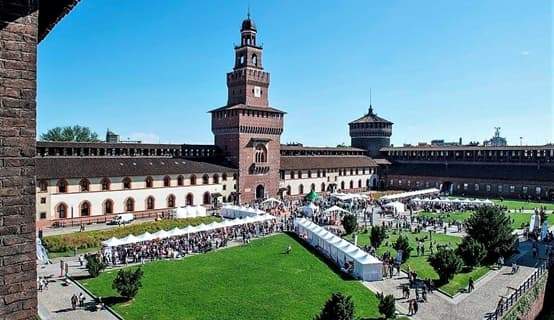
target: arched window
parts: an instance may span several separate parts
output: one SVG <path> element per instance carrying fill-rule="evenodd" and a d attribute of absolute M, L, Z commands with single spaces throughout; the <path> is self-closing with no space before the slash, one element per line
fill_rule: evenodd
<path fill-rule="evenodd" d="M 90 216 L 90 212 L 91 208 L 90 203 L 88 201 L 84 201 L 80 206 L 80 214 L 82 217 L 85 216 Z"/>
<path fill-rule="evenodd" d="M 63 179 L 60 179 L 57 184 L 58 190 L 59 193 L 63 193 L 67 192 L 67 189 L 68 185 L 67 180 Z"/>
<path fill-rule="evenodd" d="M 362 188 L 362 180 L 360 180 L 362 179 L 358 180 L 358 188 Z"/>
<path fill-rule="evenodd" d="M 108 199 L 104 202 L 103 207 L 104 214 L 113 214 L 113 208 L 114 204 L 112 200 L 110 199 Z"/>
<path fill-rule="evenodd" d="M 41 192 L 46 192 L 48 190 L 48 186 L 49 186 L 48 180 L 40 180 L 39 183 L 39 188 Z"/>
<path fill-rule="evenodd" d="M 203 204 L 205 205 L 209 205 L 211 202 L 211 196 L 209 192 L 205 192 L 203 196 Z"/>
<path fill-rule="evenodd" d="M 191 175 L 190 180 L 190 184 L 192 185 L 196 185 L 197 183 L 196 179 L 197 181 L 197 179 L 195 175 Z"/>
<path fill-rule="evenodd" d="M 352 189 L 354 188 L 354 182 L 352 179 L 349 184 L 349 188 Z"/>
<path fill-rule="evenodd" d="M 262 144 L 258 144 L 255 148 L 255 162 L 258 163 L 263 163 L 267 162 L 267 151 L 266 147 Z"/>
<path fill-rule="evenodd" d="M 254 66 L 257 66 L 257 58 L 256 54 L 253 54 L 252 57 L 252 62 Z"/>
<path fill-rule="evenodd" d="M 154 210 L 155 208 L 155 198 L 152 196 L 148 196 L 146 200 L 146 209 L 149 210 Z"/>
<path fill-rule="evenodd" d="M 174 208 L 175 206 L 175 196 L 172 194 L 168 196 L 167 201 L 167 207 L 170 208 Z"/>
<path fill-rule="evenodd" d="M 312 183 L 311 186 L 311 191 L 314 191 L 315 192 L 316 187 L 314 183 Z"/>
<path fill-rule="evenodd" d="M 64 203 L 60 203 L 59 205 L 58 203 L 56 210 L 58 218 L 63 219 L 67 218 L 67 213 L 68 209 L 66 204 Z"/>
<path fill-rule="evenodd" d="M 169 176 L 165 176 L 164 179 L 164 187 L 170 187 L 171 185 L 171 177 Z"/>
<path fill-rule="evenodd" d="M 149 176 L 145 178 L 145 184 L 146 188 L 152 188 L 153 186 L 153 178 Z"/>
<path fill-rule="evenodd" d="M 180 174 L 177 178 L 177 185 L 179 186 L 183 186 L 184 184 L 184 177 L 181 175 Z"/>
<path fill-rule="evenodd" d="M 222 179 L 223 181 L 227 181 L 228 177 L 226 173 L 223 173 L 222 175 Z"/>
<path fill-rule="evenodd" d="M 317 177 L 320 178 L 321 176 L 321 172 L 319 169 L 317 172 Z"/>
<path fill-rule="evenodd" d="M 345 188 L 345 184 L 343 180 L 341 183 L 341 190 L 344 190 Z"/>
<path fill-rule="evenodd" d="M 101 183 L 102 192 L 103 191 L 109 191 L 110 189 L 111 183 L 110 179 L 106 178 L 102 178 Z"/>
<path fill-rule="evenodd" d="M 301 179 L 302 177 L 302 171 L 298 171 L 297 176 L 298 174 L 298 179 Z"/>
<path fill-rule="evenodd" d="M 235 182 L 238 178 L 238 174 L 234 173 L 236 174 L 233 174 L 233 179 Z"/>
<path fill-rule="evenodd" d="M 295 179 L 295 172 L 293 171 L 290 172 L 290 177 L 291 179 Z"/>
<path fill-rule="evenodd" d="M 218 184 L 219 182 L 219 176 L 218 174 L 214 174 L 213 177 L 213 182 L 214 184 Z"/>
<path fill-rule="evenodd" d="M 311 170 L 308 170 L 308 174 L 307 172 L 308 176 L 308 178 L 312 178 L 312 174 Z"/>
<path fill-rule="evenodd" d="M 286 192 L 288 196 L 290 196 L 292 192 L 291 186 L 289 186 L 291 185 L 287 186 L 287 191 Z"/>
<path fill-rule="evenodd" d="M 325 183 L 321 183 L 321 192 L 325 192 L 326 191 L 326 187 Z"/>
<path fill-rule="evenodd" d="M 202 178 L 202 182 L 204 185 L 209 184 L 209 175 L 205 174 L 204 174 Z"/>
<path fill-rule="evenodd" d="M 122 180 L 123 186 L 123 188 L 126 189 L 131 189 L 131 178 L 127 177 L 126 177 Z"/>
<path fill-rule="evenodd" d="M 301 183 L 299 186 L 299 194 L 304 194 L 304 187 Z"/>
<path fill-rule="evenodd" d="M 128 198 L 125 202 L 125 211 L 128 212 L 133 212 L 135 209 L 135 202 L 133 198 Z"/>
<path fill-rule="evenodd" d="M 188 193 L 186 197 L 186 205 L 190 206 L 194 205 L 194 197 L 192 193 Z"/>
<path fill-rule="evenodd" d="M 89 191 L 90 183 L 88 179 L 84 178 L 80 180 L 80 190 L 81 192 L 85 192 Z"/>
<path fill-rule="evenodd" d="M 240 61 L 240 65 L 243 65 L 244 63 L 244 56 L 240 56 L 239 61 Z"/>

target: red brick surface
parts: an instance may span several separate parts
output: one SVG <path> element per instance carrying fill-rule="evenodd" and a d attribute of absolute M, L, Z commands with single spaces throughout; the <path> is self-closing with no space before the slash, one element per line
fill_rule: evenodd
<path fill-rule="evenodd" d="M 36 317 L 36 275 L 34 161 L 35 150 L 36 70 L 37 18 L 36 6 L 39 1 L 0 0 L 0 319 L 30 319 Z"/>

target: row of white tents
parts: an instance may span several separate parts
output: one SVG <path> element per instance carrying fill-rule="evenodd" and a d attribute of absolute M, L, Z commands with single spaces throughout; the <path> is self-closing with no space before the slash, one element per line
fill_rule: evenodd
<path fill-rule="evenodd" d="M 177 237 L 200 232 L 210 231 L 223 228 L 230 227 L 252 223 L 262 222 L 276 219 L 276 217 L 267 214 L 252 217 L 248 217 L 241 219 L 229 220 L 225 220 L 221 222 L 214 222 L 210 224 L 202 224 L 195 226 L 188 226 L 184 228 L 175 228 L 169 231 L 161 230 L 155 233 L 151 234 L 147 232 L 140 235 L 139 236 L 129 235 L 123 238 L 117 238 L 113 237 L 108 240 L 102 242 L 102 245 L 106 247 L 113 247 L 149 241 L 163 239 L 173 237 Z"/>
<path fill-rule="evenodd" d="M 349 193 L 350 194 L 344 193 L 333 193 L 332 192 L 331 197 L 344 202 L 349 201 L 355 200 L 359 200 L 361 199 L 366 200 L 370 198 L 368 196 L 363 194 Z"/>
<path fill-rule="evenodd" d="M 202 206 L 183 206 L 185 207 L 180 207 L 173 209 L 171 213 L 173 218 L 178 219 L 190 218 L 199 217 L 204 217 L 207 215 L 206 210 L 206 208 Z"/>
<path fill-rule="evenodd" d="M 418 198 L 415 198 L 410 201 L 416 204 L 459 204 L 479 206 L 487 206 L 494 205 L 494 202 L 488 199 L 483 200 L 481 199 L 461 199 L 453 198 L 455 199 L 447 198 L 442 199 L 440 198 L 431 199 L 427 198 L 422 199 Z"/>
<path fill-rule="evenodd" d="M 380 200 L 385 201 L 391 201 L 403 199 L 410 198 L 418 196 L 431 195 L 438 195 L 440 192 L 440 190 L 436 188 L 432 188 L 428 189 L 425 189 L 395 194 L 384 196 L 380 198 Z"/>
<path fill-rule="evenodd" d="M 304 218 L 295 219 L 295 229 L 299 236 L 307 241 L 311 245 L 319 250 L 328 257 L 342 269 L 347 261 L 353 264 L 352 275 L 364 281 L 375 281 L 382 280 L 382 271 L 383 263 L 378 259 L 349 242 L 339 237 L 308 220 Z"/>
<path fill-rule="evenodd" d="M 239 206 L 231 205 L 225 205 L 221 210 L 220 215 L 225 218 L 235 219 L 238 218 L 253 217 L 266 214 L 264 211 L 250 207 Z"/>

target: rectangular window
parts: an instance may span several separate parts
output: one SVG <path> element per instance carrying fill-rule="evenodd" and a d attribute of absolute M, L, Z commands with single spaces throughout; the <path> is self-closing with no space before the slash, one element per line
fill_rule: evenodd
<path fill-rule="evenodd" d="M 40 212 L 40 219 L 46 219 L 46 212 Z"/>
<path fill-rule="evenodd" d="M 46 202 L 46 198 L 45 197 L 41 197 L 40 202 L 41 204 L 45 204 Z"/>
<path fill-rule="evenodd" d="M 464 183 L 463 186 L 464 191 L 467 191 L 468 189 L 468 184 L 466 183 Z"/>
<path fill-rule="evenodd" d="M 479 191 L 479 184 L 475 184 L 474 186 L 474 190 L 477 191 Z"/>
<path fill-rule="evenodd" d="M 536 187 L 536 191 L 535 189 L 537 195 L 540 195 L 541 193 L 541 187 Z"/>
<path fill-rule="evenodd" d="M 491 185 L 486 185 L 486 191 L 489 192 L 491 191 Z"/>
<path fill-rule="evenodd" d="M 513 193 L 515 192 L 515 186 L 510 186 L 510 192 Z"/>
<path fill-rule="evenodd" d="M 226 186 L 225 183 L 222 187 L 223 190 L 226 190 Z"/>
<path fill-rule="evenodd" d="M 528 193 L 528 187 L 527 186 L 523 186 L 522 189 L 523 193 L 526 194 Z"/>
<path fill-rule="evenodd" d="M 498 185 L 498 192 L 501 193 L 503 192 L 503 186 L 502 185 Z"/>

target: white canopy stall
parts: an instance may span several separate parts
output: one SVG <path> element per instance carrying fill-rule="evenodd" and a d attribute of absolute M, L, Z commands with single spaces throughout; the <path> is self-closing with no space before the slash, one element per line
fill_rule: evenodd
<path fill-rule="evenodd" d="M 346 262 L 352 263 L 353 268 L 350 271 L 354 277 L 367 281 L 375 281 L 382 280 L 382 269 L 383 265 L 381 261 L 347 241 L 304 218 L 294 220 L 295 230 L 301 238 L 305 239 L 310 244 L 319 250 L 340 267 L 344 266 Z"/>
<path fill-rule="evenodd" d="M 195 226 L 188 226 L 184 228 L 175 228 L 169 231 L 161 230 L 153 234 L 147 232 L 138 236 L 130 235 L 124 238 L 120 239 L 114 237 L 101 243 L 105 247 L 113 247 L 130 244 L 162 239 L 196 233 L 198 232 L 214 230 L 233 226 L 268 221 L 276 219 L 276 217 L 268 214 L 258 215 L 254 217 L 247 217 L 242 219 L 228 220 L 220 222 L 214 222 L 207 225 L 206 224 L 202 224 Z"/>
<path fill-rule="evenodd" d="M 384 205 L 385 208 L 389 209 L 395 213 L 401 213 L 405 212 L 405 205 L 402 203 L 398 201 L 393 201 L 395 202 L 391 202 Z"/>
<path fill-rule="evenodd" d="M 229 205 L 230 206 L 224 206 L 221 211 L 220 214 L 222 217 L 232 219 L 239 218 L 252 217 L 265 214 L 265 211 L 260 210 L 249 207 Z"/>
<path fill-rule="evenodd" d="M 202 217 L 206 216 L 206 208 L 202 206 L 186 206 L 182 207 L 176 208 L 172 210 L 172 217 L 178 219 L 191 218 L 198 217 Z"/>
<path fill-rule="evenodd" d="M 398 194 L 394 194 L 381 197 L 380 200 L 385 201 L 385 202 L 398 200 L 403 199 L 410 198 L 418 196 L 423 196 L 438 195 L 440 192 L 440 190 L 436 188 L 431 188 L 429 189 L 424 189 L 415 191 L 399 193 Z"/>

